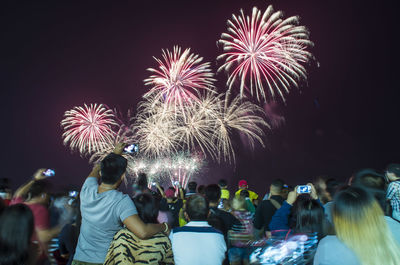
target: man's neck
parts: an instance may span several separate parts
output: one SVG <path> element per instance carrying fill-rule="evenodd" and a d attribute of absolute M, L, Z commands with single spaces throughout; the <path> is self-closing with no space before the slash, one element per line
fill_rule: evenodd
<path fill-rule="evenodd" d="M 110 190 L 114 190 L 118 187 L 115 184 L 111 185 L 113 184 L 109 184 L 101 183 L 98 189 L 99 194 L 100 193 L 105 192 Z"/>

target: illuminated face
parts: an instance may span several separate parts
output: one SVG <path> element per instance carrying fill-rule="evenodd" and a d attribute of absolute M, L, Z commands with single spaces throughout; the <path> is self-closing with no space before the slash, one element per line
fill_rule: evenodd
<path fill-rule="evenodd" d="M 390 172 L 386 172 L 386 174 L 387 178 L 391 181 L 394 181 L 398 179 L 398 178 L 394 173 Z"/>

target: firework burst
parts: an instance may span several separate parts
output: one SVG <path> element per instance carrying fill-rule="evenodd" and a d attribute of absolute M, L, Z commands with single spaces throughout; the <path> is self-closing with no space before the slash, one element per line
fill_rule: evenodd
<path fill-rule="evenodd" d="M 115 120 L 115 116 L 112 110 L 108 109 L 104 104 L 91 104 L 88 107 L 85 103 L 84 107 L 75 107 L 71 110 L 65 112 L 64 118 L 61 122 L 61 125 L 64 130 L 62 137 L 65 145 L 69 144 L 70 150 L 78 150 L 83 155 L 91 154 L 94 152 L 100 151 L 105 149 L 107 144 L 113 141 L 116 133 L 111 128 L 118 125 Z"/>
<path fill-rule="evenodd" d="M 271 4 L 262 15 L 261 11 L 254 7 L 251 17 L 245 16 L 242 10 L 239 16 L 233 15 L 231 20 L 228 20 L 228 33 L 223 33 L 219 42 L 223 47 L 224 53 L 220 55 L 217 59 L 223 59 L 224 63 L 217 71 L 226 70 L 229 74 L 227 84 L 229 91 L 237 79 L 240 83 L 240 94 L 243 98 L 246 89 L 260 101 L 260 99 L 266 100 L 268 94 L 274 98 L 276 92 L 284 101 L 284 93 L 288 93 L 291 86 L 298 87 L 298 81 L 303 78 L 306 79 L 306 70 L 303 64 L 309 61 L 313 55 L 306 49 L 314 44 L 309 39 L 309 31 L 303 26 L 298 26 L 299 18 L 295 16 L 284 19 L 281 11 L 274 12 Z"/>
<path fill-rule="evenodd" d="M 149 68 L 148 70 L 153 73 L 148 79 L 144 80 L 145 84 L 152 86 L 149 92 L 145 94 L 145 97 L 154 97 L 158 100 L 162 100 L 166 103 L 178 106 L 182 109 L 184 105 L 189 104 L 198 99 L 197 93 L 201 90 L 213 91 L 215 79 L 210 67 L 210 63 L 201 63 L 203 59 L 197 55 L 190 53 L 190 49 L 187 49 L 181 54 L 181 47 L 175 46 L 172 52 L 168 50 L 163 50 L 163 60 L 153 57 L 159 65 L 158 69 Z"/>

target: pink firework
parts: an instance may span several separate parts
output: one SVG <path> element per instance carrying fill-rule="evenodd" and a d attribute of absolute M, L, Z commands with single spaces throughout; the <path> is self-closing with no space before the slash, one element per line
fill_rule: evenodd
<path fill-rule="evenodd" d="M 213 74 L 210 68 L 210 63 L 200 63 L 204 59 L 196 55 L 190 53 L 190 49 L 187 49 L 181 54 L 181 47 L 175 46 L 172 52 L 163 50 L 163 60 L 154 58 L 159 64 L 158 69 L 149 68 L 148 71 L 155 73 L 143 82 L 147 85 L 152 85 L 150 91 L 145 94 L 145 97 L 154 97 L 161 100 L 166 103 L 170 103 L 183 108 L 184 105 L 194 100 L 198 100 L 198 93 L 202 90 L 214 91 L 214 84 Z"/>
<path fill-rule="evenodd" d="M 62 136 L 65 145 L 69 144 L 71 150 L 78 150 L 82 155 L 89 154 L 100 151 L 107 147 L 108 144 L 113 142 L 116 135 L 112 129 L 113 126 L 117 125 L 113 111 L 102 104 L 92 104 L 88 107 L 85 103 L 84 107 L 75 107 L 71 110 L 65 112 L 64 118 L 61 122 L 64 132 Z"/>
<path fill-rule="evenodd" d="M 254 6 L 251 17 L 245 16 L 242 10 L 239 16 L 233 15 L 232 20 L 228 20 L 228 33 L 223 33 L 219 41 L 223 46 L 224 53 L 219 56 L 218 59 L 225 59 L 224 63 L 217 71 L 225 70 L 229 72 L 227 83 L 228 88 L 230 91 L 236 80 L 240 81 L 240 95 L 244 97 L 244 89 L 248 89 L 251 95 L 256 94 L 257 100 L 263 99 L 265 102 L 268 92 L 273 98 L 277 92 L 284 101 L 284 93 L 288 93 L 291 86 L 298 86 L 298 81 L 303 78 L 306 79 L 306 70 L 303 64 L 309 61 L 312 56 L 306 49 L 314 44 L 309 39 L 309 32 L 304 26 L 298 26 L 299 18 L 294 16 L 282 20 L 282 11 L 274 12 L 271 4 L 264 13 L 264 14 Z M 265 92 L 265 85 L 268 90 Z"/>

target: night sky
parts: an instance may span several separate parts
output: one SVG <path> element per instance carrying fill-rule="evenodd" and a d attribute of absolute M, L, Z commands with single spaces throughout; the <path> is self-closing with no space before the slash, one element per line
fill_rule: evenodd
<path fill-rule="evenodd" d="M 55 168 L 57 175 L 53 180 L 60 187 L 79 186 L 90 170 L 87 159 L 71 153 L 62 143 L 60 122 L 65 111 L 84 103 L 104 103 L 125 113 L 129 108 L 134 109 L 147 89 L 142 82 L 150 74 L 145 69 L 157 66 L 152 56 L 160 57 L 162 48 L 171 48 L 175 45 L 192 48 L 192 52 L 199 54 L 212 63 L 214 72 L 221 63 L 215 60 L 221 52 L 216 43 L 222 32 L 226 31 L 226 20 L 243 8 L 249 15 L 253 6 L 265 9 L 270 2 L 276 10 L 283 10 L 286 16 L 299 15 L 302 23 L 311 31 L 311 40 L 316 44 L 311 50 L 319 63 L 313 62 L 308 66 L 309 80 L 301 83 L 300 89 L 292 89 L 285 103 L 279 101 L 279 111 L 285 116 L 286 122 L 281 128 L 267 132 L 265 149 L 258 146 L 254 152 L 236 143 L 238 154 L 236 167 L 209 163 L 199 177 L 199 182 L 209 183 L 225 177 L 233 188 L 241 178 L 248 179 L 251 189 L 264 194 L 272 179 L 281 177 L 291 184 L 300 184 L 319 175 L 326 175 L 343 180 L 360 168 L 369 167 L 381 170 L 390 162 L 399 162 L 399 105 L 398 65 L 395 59 L 398 55 L 398 22 L 396 18 L 394 1 L 320 1 L 281 0 L 277 1 L 231 1 L 214 0 L 210 1 L 127 1 L 102 4 L 98 1 L 79 3 L 72 1 L 28 1 L 24 4 L 20 1 L 3 1 L 0 8 L 1 49 L 0 65 L 2 142 L 1 163 L 1 177 L 9 177 L 14 188 L 28 179 L 37 168 L 46 167 Z M 219 72 L 217 85 L 220 91 L 225 91 L 226 74 Z"/>

